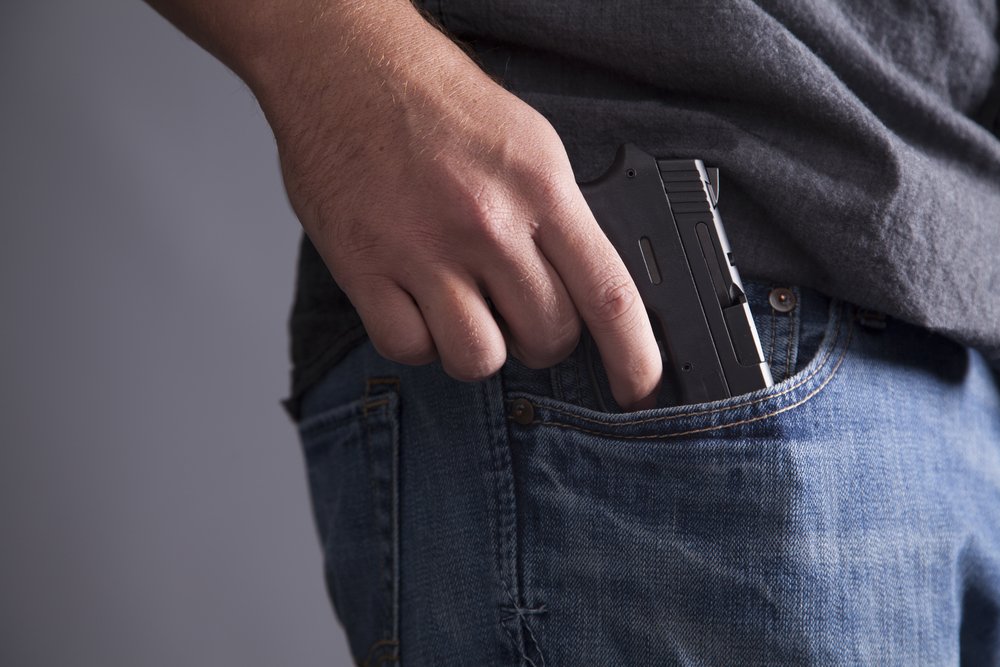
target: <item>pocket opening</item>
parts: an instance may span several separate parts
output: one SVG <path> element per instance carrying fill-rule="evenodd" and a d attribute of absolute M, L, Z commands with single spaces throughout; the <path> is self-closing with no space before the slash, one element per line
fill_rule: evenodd
<path fill-rule="evenodd" d="M 627 413 L 599 411 L 528 391 L 510 391 L 506 397 L 509 405 L 518 400 L 531 402 L 534 417 L 529 425 L 517 422 L 521 428 L 544 426 L 571 428 L 622 439 L 651 439 L 705 432 L 758 421 L 798 407 L 818 394 L 838 371 L 853 335 L 853 320 L 848 313 L 848 306 L 838 301 L 831 301 L 823 336 L 811 360 L 795 373 L 771 387 L 747 394 L 706 403 L 659 408 Z"/>

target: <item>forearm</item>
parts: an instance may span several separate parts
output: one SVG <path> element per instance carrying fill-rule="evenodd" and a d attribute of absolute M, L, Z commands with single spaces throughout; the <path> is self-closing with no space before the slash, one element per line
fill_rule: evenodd
<path fill-rule="evenodd" d="M 473 65 L 459 48 L 428 23 L 408 0 L 190 0 L 147 0 L 148 4 L 241 77 L 255 93 L 269 116 L 305 95 L 317 94 L 319 89 L 345 91 L 349 94 L 336 96 L 344 102 L 370 106 L 378 95 L 371 94 L 362 102 L 357 95 L 365 91 L 395 100 L 406 93 L 406 82 L 422 69 L 459 64 L 463 67 Z"/>

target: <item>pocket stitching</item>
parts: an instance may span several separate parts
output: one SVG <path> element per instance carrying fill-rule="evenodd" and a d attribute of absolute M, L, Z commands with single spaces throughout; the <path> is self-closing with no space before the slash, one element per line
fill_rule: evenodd
<path fill-rule="evenodd" d="M 812 371 L 798 382 L 775 394 L 769 394 L 750 401 L 733 405 L 722 406 L 705 410 L 626 421 L 610 421 L 588 417 L 562 409 L 546 405 L 545 409 L 550 412 L 564 415 L 575 420 L 613 426 L 629 426 L 660 422 L 666 422 L 684 418 L 702 416 L 749 407 L 784 396 L 808 383 L 824 369 L 837 348 L 840 339 L 843 326 L 843 305 L 838 305 L 837 317 L 838 321 L 837 328 L 829 345 L 825 355 Z M 853 325 L 853 320 L 848 330 L 847 339 L 840 359 L 830 376 L 838 369 L 852 337 Z M 540 424 L 551 424 L 556 422 L 532 422 Z M 829 381 L 828 377 L 822 386 Z"/>
<path fill-rule="evenodd" d="M 844 360 L 853 336 L 853 322 L 848 331 L 847 337 L 842 351 L 830 373 L 817 388 L 797 402 L 765 414 L 755 416 L 743 420 L 672 433 L 662 433 L 647 435 L 615 435 L 615 439 L 630 440 L 647 440 L 664 439 L 713 431 L 747 424 L 769 418 L 798 407 L 810 400 L 826 387 L 839 370 Z M 547 421 L 539 421 L 532 424 L 542 426 L 553 426 L 580 431 L 588 434 L 607 437 L 609 433 L 602 431 L 596 431 L 563 422 Z M 693 414 L 705 414 L 721 411 L 716 410 Z M 825 366 L 826 361 L 832 353 L 827 356 L 820 368 Z M 791 389 L 774 396 L 781 396 Z M 796 388 L 805 383 L 803 380 Z M 583 417 L 573 416 L 578 420 Z M 657 420 L 644 420 L 648 422 Z M 752 402 L 744 405 L 752 405 Z"/>

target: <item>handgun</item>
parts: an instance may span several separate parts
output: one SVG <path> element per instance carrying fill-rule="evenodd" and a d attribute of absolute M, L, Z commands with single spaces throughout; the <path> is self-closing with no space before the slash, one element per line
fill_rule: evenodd
<path fill-rule="evenodd" d="M 658 159 L 629 143 L 620 147 L 608 171 L 596 180 L 579 185 L 596 220 L 621 257 L 639 291 L 663 357 L 666 396 L 671 404 L 694 404 L 727 398 L 771 386 L 773 382 L 718 210 L 719 170 L 706 168 L 701 159 Z"/>

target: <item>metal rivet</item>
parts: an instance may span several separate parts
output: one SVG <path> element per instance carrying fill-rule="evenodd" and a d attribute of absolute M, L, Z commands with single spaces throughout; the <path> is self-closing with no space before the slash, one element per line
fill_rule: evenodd
<path fill-rule="evenodd" d="M 771 306 L 775 311 L 785 313 L 792 311 L 796 307 L 797 301 L 795 294 L 791 289 L 785 288 L 773 288 L 769 294 L 769 302 Z"/>
<path fill-rule="evenodd" d="M 531 424 L 534 419 L 534 411 L 532 403 L 525 399 L 516 399 L 513 403 L 510 413 L 510 417 L 518 424 L 525 425 Z"/>

